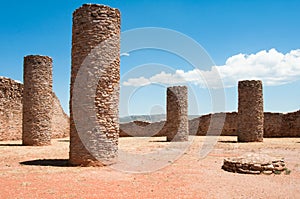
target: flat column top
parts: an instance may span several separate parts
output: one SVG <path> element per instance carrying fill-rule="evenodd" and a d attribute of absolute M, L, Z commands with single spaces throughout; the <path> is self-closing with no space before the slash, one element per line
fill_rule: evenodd
<path fill-rule="evenodd" d="M 52 61 L 52 58 L 48 56 L 40 55 L 28 55 L 23 58 L 25 59 L 36 59 L 40 58 L 43 59 L 48 59 Z"/>
<path fill-rule="evenodd" d="M 81 10 L 85 10 L 89 8 L 97 8 L 109 10 L 113 11 L 119 14 L 120 14 L 120 13 L 119 9 L 110 7 L 106 5 L 100 4 L 83 4 L 82 6 L 77 9 L 73 12 L 73 15 Z"/>

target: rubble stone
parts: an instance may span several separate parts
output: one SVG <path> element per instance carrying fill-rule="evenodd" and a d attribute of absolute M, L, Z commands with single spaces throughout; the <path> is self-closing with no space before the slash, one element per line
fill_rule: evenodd
<path fill-rule="evenodd" d="M 270 174 L 274 173 L 281 172 L 286 169 L 283 165 L 284 161 L 283 159 L 279 159 L 273 158 L 267 155 L 259 154 L 247 154 L 245 155 L 240 157 L 230 158 L 224 159 L 222 169 L 226 171 L 238 173 L 249 174 Z M 280 167 L 277 166 L 280 165 Z"/>

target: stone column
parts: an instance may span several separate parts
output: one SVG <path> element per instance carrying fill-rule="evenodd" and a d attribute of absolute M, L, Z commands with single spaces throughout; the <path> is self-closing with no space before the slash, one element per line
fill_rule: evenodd
<path fill-rule="evenodd" d="M 238 142 L 263 142 L 264 120 L 263 96 L 262 87 L 262 82 L 258 80 L 258 81 L 253 80 L 251 81 L 240 81 L 238 84 Z"/>
<path fill-rule="evenodd" d="M 168 87 L 167 90 L 167 120 L 166 125 L 167 137 L 167 141 L 188 141 L 189 132 L 188 131 L 188 90 L 186 86 L 176 86 L 172 87 Z"/>
<path fill-rule="evenodd" d="M 23 112 L 22 139 L 23 145 L 35 146 L 50 145 L 51 143 L 52 123 L 51 125 L 53 111 L 52 110 L 53 105 L 52 86 L 52 58 L 45 56 L 32 55 L 24 57 L 24 80 L 23 103 Z"/>
<path fill-rule="evenodd" d="M 119 118 L 119 92 L 120 70 L 120 13 L 118 9 L 111 8 L 107 6 L 95 4 L 85 4 L 73 13 L 72 46 L 72 62 L 70 100 L 70 144 L 69 163 L 73 165 L 90 166 L 99 166 L 108 165 L 114 163 L 118 154 Z M 95 86 L 92 84 L 96 80 Z"/>

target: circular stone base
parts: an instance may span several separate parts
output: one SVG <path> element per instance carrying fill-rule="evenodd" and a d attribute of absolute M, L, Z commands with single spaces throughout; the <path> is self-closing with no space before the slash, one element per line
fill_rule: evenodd
<path fill-rule="evenodd" d="M 248 174 L 281 174 L 282 171 L 286 170 L 285 163 L 283 159 L 273 158 L 267 155 L 257 154 L 246 154 L 246 155 L 239 157 L 232 158 L 228 158 L 224 159 L 223 165 L 222 167 L 225 171 L 241 173 Z"/>

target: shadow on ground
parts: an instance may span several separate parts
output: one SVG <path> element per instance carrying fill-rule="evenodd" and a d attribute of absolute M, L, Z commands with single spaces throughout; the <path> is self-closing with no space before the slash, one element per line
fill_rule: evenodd
<path fill-rule="evenodd" d="M 162 143 L 167 142 L 169 141 L 166 140 L 152 140 L 148 142 L 155 142 L 159 143 L 164 142 Z"/>
<path fill-rule="evenodd" d="M 217 142 L 226 143 L 239 143 L 236 141 L 219 141 Z"/>
<path fill-rule="evenodd" d="M 24 146 L 21 144 L 0 144 L 0 146 Z"/>
<path fill-rule="evenodd" d="M 70 140 L 58 140 L 58 142 L 70 142 Z"/>
<path fill-rule="evenodd" d="M 39 160 L 35 160 L 20 162 L 21 165 L 38 166 L 45 166 L 62 167 L 70 167 L 70 165 L 68 163 L 68 159 L 37 159 Z"/>

